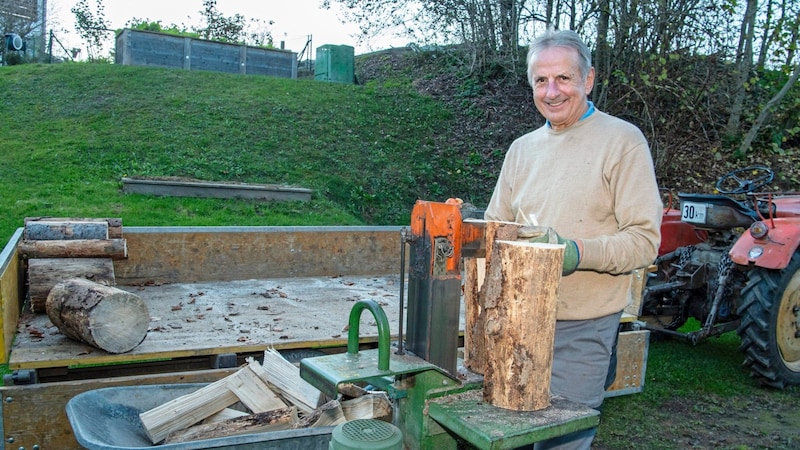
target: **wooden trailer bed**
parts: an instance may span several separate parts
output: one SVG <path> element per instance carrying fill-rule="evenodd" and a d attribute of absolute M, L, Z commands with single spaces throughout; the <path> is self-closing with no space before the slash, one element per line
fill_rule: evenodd
<path fill-rule="evenodd" d="M 0 346 L 3 350 L 0 362 L 7 364 L 16 380 L 0 388 L 3 396 L 1 429 L 5 444 L 18 448 L 78 448 L 64 410 L 67 402 L 77 394 L 102 387 L 201 382 L 212 382 L 225 376 L 248 356 L 259 356 L 265 349 L 345 351 L 349 313 L 356 300 L 373 299 L 384 307 L 392 334 L 398 333 L 400 252 L 400 227 L 125 227 L 123 235 L 127 242 L 128 258 L 113 261 L 117 287 L 139 295 L 147 305 L 151 320 L 147 335 L 141 344 L 125 354 L 110 354 L 62 336 L 43 313 L 33 314 L 23 307 L 26 299 L 26 263 L 17 248 L 23 237 L 20 228 L 0 254 Z M 369 312 L 362 314 L 360 341 L 368 347 L 377 341 L 377 331 Z"/>

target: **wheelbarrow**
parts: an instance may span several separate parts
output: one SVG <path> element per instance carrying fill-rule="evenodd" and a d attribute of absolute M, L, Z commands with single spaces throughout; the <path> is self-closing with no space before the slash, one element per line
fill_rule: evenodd
<path fill-rule="evenodd" d="M 329 445 L 334 427 L 319 427 L 291 430 L 275 431 L 154 446 L 150 441 L 140 421 L 139 414 L 181 396 L 191 393 L 206 385 L 202 384 L 173 384 L 112 387 L 86 391 L 70 399 L 66 406 L 66 412 L 76 439 L 80 445 L 90 450 L 126 450 L 148 448 L 156 448 L 161 450 L 220 449 L 252 450 L 266 448 L 285 450 L 327 450 Z"/>

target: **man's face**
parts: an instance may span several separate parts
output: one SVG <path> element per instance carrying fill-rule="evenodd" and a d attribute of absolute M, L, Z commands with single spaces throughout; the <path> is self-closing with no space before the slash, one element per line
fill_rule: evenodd
<path fill-rule="evenodd" d="M 534 57 L 529 68 L 533 85 L 533 93 L 535 105 L 541 114 L 550 122 L 552 129 L 557 130 L 566 128 L 577 122 L 586 111 L 588 107 L 587 96 L 591 91 L 594 80 L 594 68 L 590 70 L 585 80 L 582 78 L 579 67 L 579 55 L 574 49 L 562 47 L 551 47 L 540 52 Z"/>

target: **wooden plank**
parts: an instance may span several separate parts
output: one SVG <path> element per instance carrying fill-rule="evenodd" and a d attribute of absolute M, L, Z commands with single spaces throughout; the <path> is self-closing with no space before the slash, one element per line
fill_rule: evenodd
<path fill-rule="evenodd" d="M 283 201 L 310 201 L 313 191 L 309 189 L 274 185 L 212 182 L 175 180 L 167 179 L 142 179 L 122 178 L 123 191 L 129 193 L 173 197 L 226 198 Z"/>
<path fill-rule="evenodd" d="M 17 249 L 17 244 L 22 238 L 23 231 L 21 227 L 16 231 L 0 254 L 0 352 L 0 364 L 8 363 L 9 357 L 19 321 L 21 306 L 25 296 L 25 288 L 24 271 L 22 267 L 22 260 Z"/>
<path fill-rule="evenodd" d="M 642 307 L 642 300 L 647 281 L 648 273 L 657 269 L 655 265 L 648 267 L 634 270 L 631 274 L 631 286 L 629 292 L 629 302 L 624 311 L 627 314 L 638 317 L 641 313 Z"/>
<path fill-rule="evenodd" d="M 37 448 L 47 449 L 78 450 L 83 449 L 75 439 L 65 411 L 66 403 L 73 397 L 83 392 L 107 387 L 183 383 L 197 383 L 214 382 L 232 373 L 232 369 L 172 373 L 132 377 L 119 377 L 19 386 L 10 386 L 0 387 L 2 395 L 2 414 L 4 434 L 4 441 L 13 443 L 14 448 Z"/>
<path fill-rule="evenodd" d="M 371 276 L 241 280 L 232 282 L 135 286 L 117 286 L 140 296 L 146 303 L 151 316 L 150 330 L 144 341 L 129 353 L 113 356 L 67 338 L 58 332 L 46 316 L 27 314 L 20 320 L 20 332 L 17 336 L 9 363 L 12 369 L 65 367 L 89 365 L 116 363 L 130 363 L 155 359 L 193 357 L 229 353 L 262 354 L 265 349 L 272 347 L 279 349 L 341 347 L 346 346 L 348 315 L 355 299 L 378 298 L 385 310 L 392 330 L 399 330 L 399 285 L 397 275 L 385 276 Z M 366 314 L 362 322 L 360 343 L 371 344 L 377 342 L 377 327 Z"/>
<path fill-rule="evenodd" d="M 647 329 L 646 330 L 620 332 L 617 347 L 617 369 L 615 381 L 606 391 L 605 396 L 612 397 L 642 392 L 644 388 L 650 333 Z"/>
<path fill-rule="evenodd" d="M 119 285 L 141 285 L 147 283 L 177 283 L 278 278 L 394 274 L 398 272 L 400 227 L 159 227 L 149 228 L 127 227 L 128 259 L 115 261 L 115 272 Z"/>

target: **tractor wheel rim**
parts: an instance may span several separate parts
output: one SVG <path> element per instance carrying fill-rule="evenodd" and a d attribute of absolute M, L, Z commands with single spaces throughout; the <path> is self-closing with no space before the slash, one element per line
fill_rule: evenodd
<path fill-rule="evenodd" d="M 800 270 L 793 275 L 782 295 L 778 311 L 776 327 L 776 336 L 777 344 L 786 367 L 795 372 L 800 372 Z"/>

